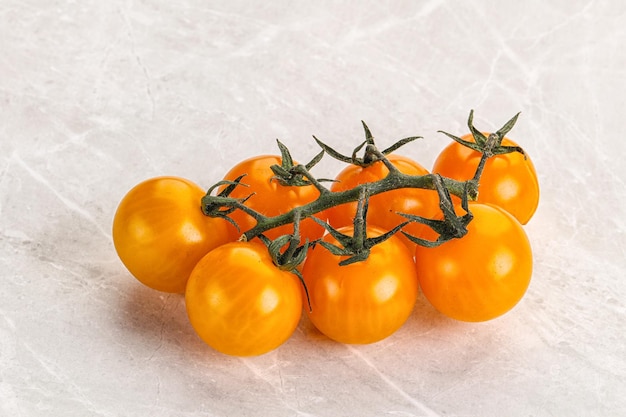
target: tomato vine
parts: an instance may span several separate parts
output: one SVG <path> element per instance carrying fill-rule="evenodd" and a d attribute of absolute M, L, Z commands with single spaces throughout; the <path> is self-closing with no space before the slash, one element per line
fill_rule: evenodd
<path fill-rule="evenodd" d="M 440 132 L 460 143 L 481 153 L 481 158 L 473 178 L 464 181 L 460 181 L 437 174 L 413 175 L 404 174 L 389 161 L 387 155 L 420 137 L 415 136 L 402 139 L 383 151 L 378 149 L 368 126 L 363 122 L 365 141 L 355 148 L 351 156 L 343 155 L 313 136 L 313 138 L 322 149 L 308 164 L 295 164 L 288 148 L 277 140 L 283 163 L 271 167 L 277 181 L 286 186 L 314 186 L 319 192 L 319 197 L 311 202 L 275 216 L 267 216 L 247 206 L 246 201 L 252 194 L 244 198 L 233 198 L 229 196 L 236 187 L 246 187 L 244 174 L 232 181 L 221 181 L 211 187 L 201 201 L 202 211 L 206 216 L 223 218 L 239 226 L 228 216 L 236 210 L 242 210 L 256 220 L 256 225 L 242 232 L 240 240 L 248 241 L 258 237 L 266 243 L 275 262 L 282 268 L 293 270 L 304 260 L 308 247 L 319 242 L 307 242 L 299 247 L 298 223 L 309 216 L 337 237 L 337 232 L 330 224 L 314 216 L 332 207 L 351 202 L 359 202 L 360 209 L 354 219 L 355 230 L 363 230 L 367 221 L 367 200 L 372 196 L 401 188 L 419 188 L 437 191 L 443 219 L 436 220 L 403 213 L 397 213 L 407 218 L 405 222 L 372 241 L 364 242 L 360 232 L 349 238 L 338 239 L 343 246 L 341 253 L 349 257 L 345 264 L 366 259 L 371 245 L 381 242 L 400 231 L 414 242 L 422 246 L 432 247 L 463 236 L 467 233 L 467 226 L 472 219 L 467 202 L 477 200 L 479 181 L 486 162 L 491 157 L 513 152 L 525 153 L 519 146 L 502 146 L 502 140 L 516 123 L 519 113 L 506 122 L 498 131 L 486 136 L 473 126 L 473 110 L 471 110 L 467 124 L 476 142 L 469 142 L 445 132 Z M 342 162 L 365 166 L 378 162 L 384 163 L 390 173 L 378 181 L 360 184 L 348 190 L 333 192 L 322 183 L 329 180 L 316 178 L 309 170 L 327 154 Z M 426 240 L 403 231 L 404 226 L 412 222 L 422 223 L 436 231 L 439 237 L 435 240 Z M 294 224 L 294 234 L 281 236 L 273 242 L 264 237 L 264 232 L 287 224 Z M 456 213 L 451 195 L 459 197 L 466 212 L 463 216 Z M 279 250 L 288 244 L 288 248 L 283 253 Z M 356 156 L 363 149 L 363 157 Z"/>

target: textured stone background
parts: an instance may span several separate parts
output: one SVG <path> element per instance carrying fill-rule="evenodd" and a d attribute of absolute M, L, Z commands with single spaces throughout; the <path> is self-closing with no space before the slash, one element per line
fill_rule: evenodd
<path fill-rule="evenodd" d="M 623 125 L 626 91 L 626 3 L 617 0 L 497 1 L 277 1 L 265 2 L 185 0 L 175 1 L 3 0 L 0 11 L 0 414 L 10 416 L 445 416 L 483 416 L 626 415 L 625 281 L 626 211 Z M 185 176 L 207 187 L 221 178 L 232 164 L 251 155 L 276 152 L 274 139 L 280 138 L 301 161 L 317 153 L 311 134 L 348 153 L 363 137 L 360 121 L 365 120 L 382 146 L 412 134 L 426 137 L 405 151 L 429 168 L 447 139 L 437 129 L 464 135 L 469 109 L 476 109 L 476 126 L 485 130 L 497 128 L 519 110 L 523 113 L 511 135 L 533 158 L 542 186 L 541 206 L 526 228 L 536 253 L 533 280 L 525 299 L 509 314 L 486 324 L 465 324 L 442 318 L 421 297 L 412 317 L 400 331 L 382 342 L 365 346 L 344 346 L 325 339 L 304 319 L 293 337 L 279 349 L 261 357 L 244 359 L 224 357 L 203 344 L 188 325 L 182 297 L 151 292 L 133 279 L 119 262 L 111 242 L 110 224 L 117 203 L 130 187 L 148 177 L 166 174 Z M 330 177 L 342 167 L 325 159 L 317 172 Z"/>

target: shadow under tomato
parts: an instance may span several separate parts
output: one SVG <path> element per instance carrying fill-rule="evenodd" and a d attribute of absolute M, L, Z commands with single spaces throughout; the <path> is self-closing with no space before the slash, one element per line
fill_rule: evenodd
<path fill-rule="evenodd" d="M 300 332 L 304 337 L 307 341 L 320 342 L 326 342 L 336 343 L 316 328 L 312 322 L 309 318 L 305 310 L 303 310 L 301 319 L 298 327 L 296 331 Z"/>
<path fill-rule="evenodd" d="M 130 333 L 129 337 L 134 338 L 136 343 L 145 343 L 157 345 L 167 343 L 173 346 L 180 346 L 186 350 L 204 349 L 206 345 L 198 338 L 188 320 L 185 308 L 184 298 L 183 294 L 173 294 L 160 292 L 149 288 L 137 283 L 133 283 L 128 285 L 120 300 L 118 319 L 120 328 L 124 331 Z"/>

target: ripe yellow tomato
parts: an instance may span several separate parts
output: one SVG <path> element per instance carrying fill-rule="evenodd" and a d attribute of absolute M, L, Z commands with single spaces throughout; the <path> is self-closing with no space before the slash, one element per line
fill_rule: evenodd
<path fill-rule="evenodd" d="M 243 161 L 234 166 L 225 176 L 225 180 L 233 181 L 240 176 L 245 174 L 241 182 L 247 186 L 237 186 L 229 196 L 235 198 L 244 198 L 253 194 L 244 204 L 262 214 L 271 217 L 286 213 L 296 207 L 304 205 L 313 201 L 319 196 L 319 192 L 313 185 L 299 186 L 290 186 L 282 185 L 276 178 L 270 167 L 274 165 L 281 165 L 282 160 L 280 156 L 267 155 L 254 157 Z M 311 241 L 318 239 L 324 234 L 324 228 L 311 219 L 304 219 L 300 225 L 300 232 L 303 243 L 307 238 Z M 230 216 L 238 225 L 243 233 L 256 225 L 256 220 L 251 216 L 240 210 L 236 210 Z M 293 233 L 293 225 L 288 224 L 268 231 L 263 234 L 273 240 L 281 235 Z"/>
<path fill-rule="evenodd" d="M 396 213 L 404 213 L 431 218 L 439 213 L 439 198 L 437 192 L 433 190 L 404 188 L 390 191 L 369 197 L 368 224 L 379 227 L 385 230 L 390 230 L 407 220 Z M 375 182 L 384 178 L 389 172 L 383 162 L 379 161 L 367 166 L 349 165 L 335 177 L 336 181 L 331 186 L 331 191 L 345 191 L 364 183 Z M 325 211 L 329 224 L 336 228 L 352 225 L 357 208 L 357 202 L 352 202 L 333 207 Z M 388 160 L 403 173 L 409 175 L 425 175 L 429 172 L 418 163 L 407 157 L 395 154 L 387 155 Z M 419 223 L 411 223 L 402 229 L 410 234 L 416 233 L 419 228 Z M 416 245 L 402 234 L 396 234 L 408 247 L 412 252 Z"/>
<path fill-rule="evenodd" d="M 414 307 L 418 291 L 418 285 L 412 253 L 396 235 L 373 247 L 367 260 L 343 266 L 338 265 L 345 257 L 335 255 L 319 245 L 310 251 L 303 268 L 302 274 L 310 295 L 311 311 L 306 310 L 309 318 L 316 328 L 330 338 L 343 343 L 358 344 L 372 343 L 384 339 L 400 328 L 408 318 Z M 385 233 L 380 229 L 370 227 L 367 232 L 369 238 Z M 330 235 L 325 235 L 324 240 L 335 245 L 339 243 Z M 345 234 L 352 234 L 352 227 L 338 229 Z"/>
<path fill-rule="evenodd" d="M 539 186 L 536 172 L 530 157 L 517 152 L 512 152 L 507 154 L 497 155 L 488 159 L 479 182 L 479 189 L 478 202 L 489 203 L 499 206 L 515 216 L 522 224 L 526 224 L 534 214 L 539 202 Z M 474 176 L 482 154 L 456 142 L 452 142 L 439 154 L 434 164 L 432 172 L 461 181 L 469 180 Z M 508 138 L 503 138 L 502 146 L 517 146 L 517 144 Z M 474 142 L 473 136 L 469 134 L 461 138 L 467 141 Z"/>
<path fill-rule="evenodd" d="M 115 214 L 113 222 L 113 242 L 120 259 L 133 276 L 147 286 L 160 291 L 175 293 L 184 292 L 187 281 L 192 270 L 198 261 L 212 249 L 227 242 L 235 240 L 236 232 L 235 228 L 225 220 L 205 216 L 201 210 L 201 199 L 206 193 L 199 186 L 189 180 L 177 177 L 157 177 L 145 181 L 132 188 L 122 199 Z"/>
<path fill-rule="evenodd" d="M 521 225 L 511 214 L 497 206 L 470 202 L 469 209 L 474 217 L 468 226 L 468 233 L 462 238 L 449 241 L 433 248 L 417 246 L 415 254 L 419 283 L 425 296 L 435 308 L 448 317 L 463 321 L 475 322 L 490 320 L 503 314 L 511 309 L 521 300 L 529 285 L 532 273 L 532 253 L 530 243 Z M 426 227 L 420 236 L 431 241 L 437 239 L 437 233 Z"/>
<path fill-rule="evenodd" d="M 190 323 L 202 340 L 217 351 L 230 355 L 241 356 L 260 355 L 275 349 L 289 338 L 299 323 L 302 310 L 301 283 L 295 274 L 279 269 L 274 265 L 266 247 L 256 241 L 249 242 L 234 242 L 219 247 L 207 254 L 194 268 L 188 283 L 185 295 L 186 307 Z"/>

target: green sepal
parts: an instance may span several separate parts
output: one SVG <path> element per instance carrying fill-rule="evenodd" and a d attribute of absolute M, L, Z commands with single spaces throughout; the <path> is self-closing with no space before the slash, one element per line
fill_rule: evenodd
<path fill-rule="evenodd" d="M 289 149 L 277 139 L 277 143 L 281 153 L 281 165 L 275 164 L 269 167 L 275 175 L 273 178 L 278 180 L 283 186 L 309 186 L 313 183 L 300 173 L 294 171 L 297 166 L 294 162 Z M 323 150 L 304 166 L 308 172 L 309 170 L 322 160 L 325 152 Z"/>
<path fill-rule="evenodd" d="M 359 166 L 366 167 L 380 160 L 381 159 L 380 155 L 387 155 L 395 151 L 406 144 L 422 137 L 419 136 L 409 137 L 400 140 L 395 143 L 381 152 L 378 151 L 375 144 L 374 138 L 369 128 L 365 122 L 361 121 L 365 134 L 365 141 L 359 144 L 353 151 L 351 156 L 347 156 L 342 154 L 313 136 L 314 139 L 321 148 L 328 154 L 335 159 L 345 163 Z M 357 154 L 365 147 L 364 155 L 358 158 Z"/>
<path fill-rule="evenodd" d="M 313 216 L 310 218 L 326 229 L 330 235 L 334 237 L 344 248 L 351 246 L 352 238 L 353 237 L 343 234 L 336 229 L 328 223 L 319 219 L 319 218 Z M 325 247 L 324 243 L 328 243 L 323 241 L 319 241 L 318 243 Z M 328 244 L 334 246 L 336 245 Z"/>
<path fill-rule="evenodd" d="M 263 234 L 258 235 L 259 238 L 266 246 L 274 264 L 281 270 L 291 272 L 297 276 L 305 292 L 308 307 L 310 312 L 312 310 L 308 288 L 301 273 L 297 268 L 306 258 L 310 245 L 308 238 L 303 245 L 298 246 L 299 238 L 299 228 L 298 223 L 294 223 L 294 233 L 290 235 L 282 235 L 272 241 Z M 288 245 L 287 249 L 283 252 L 280 250 L 286 245 Z"/>
<path fill-rule="evenodd" d="M 524 150 L 518 146 L 513 146 L 501 145 L 503 139 L 514 126 L 520 114 L 519 112 L 504 124 L 500 129 L 488 136 L 486 136 L 474 126 L 473 121 L 474 111 L 471 109 L 468 119 L 468 127 L 475 142 L 468 141 L 444 131 L 438 131 L 464 146 L 481 153 L 487 153 L 489 156 L 507 154 L 513 152 L 518 152 L 526 157 Z"/>
<path fill-rule="evenodd" d="M 462 197 L 461 206 L 466 213 L 462 216 L 457 215 L 448 190 L 444 185 L 443 177 L 435 173 L 434 180 L 435 186 L 440 198 L 440 208 L 443 214 L 444 220 L 431 219 L 405 213 L 397 213 L 410 221 L 424 224 L 432 229 L 439 235 L 436 241 L 430 241 L 413 236 L 403 230 L 402 232 L 408 239 L 417 244 L 429 247 L 434 247 L 453 239 L 462 237 L 467 234 L 467 226 L 473 217 L 469 209 L 467 185 Z"/>
<path fill-rule="evenodd" d="M 240 181 L 247 175 L 243 174 L 233 180 L 223 180 L 218 182 L 209 188 L 207 192 L 201 199 L 201 209 L 204 214 L 210 217 L 214 217 L 223 219 L 234 225 L 238 232 L 241 232 L 240 227 L 229 215 L 239 208 L 237 206 L 243 206 L 247 200 L 255 194 L 252 193 L 245 197 L 237 199 L 229 197 L 237 186 L 241 186 L 248 187 L 248 185 Z M 227 186 L 214 197 L 212 194 L 214 190 L 225 185 Z"/>

